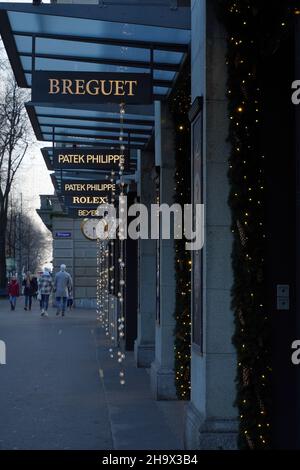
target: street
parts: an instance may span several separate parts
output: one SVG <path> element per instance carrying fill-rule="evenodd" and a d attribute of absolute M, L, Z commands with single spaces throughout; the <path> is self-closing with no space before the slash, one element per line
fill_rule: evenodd
<path fill-rule="evenodd" d="M 95 310 L 73 310 L 63 318 L 55 316 L 55 309 L 49 308 L 49 318 L 41 318 L 36 301 L 32 311 L 23 311 L 23 299 L 19 297 L 16 311 L 11 312 L 7 300 L 0 300 L 0 339 L 6 343 L 6 365 L 0 365 L 0 414 L 1 418 L 0 439 L 0 449 L 111 449 L 182 449 L 183 415 L 183 404 L 179 402 L 156 402 L 151 398 L 148 373 L 143 369 L 135 369 L 132 352 L 128 354 L 125 367 L 126 379 L 125 387 L 119 384 L 117 360 L 109 358 L 108 347 L 104 335 L 96 319 Z"/>

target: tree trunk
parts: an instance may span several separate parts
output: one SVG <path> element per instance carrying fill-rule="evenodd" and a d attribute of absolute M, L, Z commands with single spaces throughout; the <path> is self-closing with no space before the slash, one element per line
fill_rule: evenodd
<path fill-rule="evenodd" d="M 0 217 L 0 290 L 1 290 L 5 289 L 7 284 L 6 273 L 6 235 L 7 221 L 6 214 L 1 214 Z"/>

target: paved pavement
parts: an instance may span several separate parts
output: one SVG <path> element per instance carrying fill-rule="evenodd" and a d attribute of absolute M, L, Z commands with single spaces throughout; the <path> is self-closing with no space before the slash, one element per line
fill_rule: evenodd
<path fill-rule="evenodd" d="M 135 368 L 132 352 L 128 354 L 126 360 L 126 385 L 120 386 L 117 360 L 109 357 L 107 342 L 97 321 L 95 312 L 86 310 L 74 310 L 64 318 L 57 318 L 53 309 L 49 310 L 49 318 L 41 318 L 36 303 L 31 312 L 23 310 L 22 300 L 20 297 L 16 311 L 10 312 L 8 300 L 0 300 L 0 340 L 5 340 L 7 351 L 7 364 L 0 367 L 0 449 L 74 449 L 161 450 L 182 449 L 183 411 L 183 404 L 179 402 L 155 402 L 150 394 L 149 376 L 146 370 Z"/>

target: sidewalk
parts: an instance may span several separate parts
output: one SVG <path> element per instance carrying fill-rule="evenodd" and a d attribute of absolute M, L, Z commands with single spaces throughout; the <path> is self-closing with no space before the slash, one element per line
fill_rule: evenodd
<path fill-rule="evenodd" d="M 180 402 L 155 402 L 151 397 L 149 376 L 146 370 L 135 368 L 133 354 L 128 352 L 125 364 L 126 385 L 119 385 L 119 366 L 116 359 L 111 359 L 108 351 L 109 347 L 96 319 L 95 311 L 81 310 L 74 310 L 64 318 L 56 318 L 54 309 L 49 309 L 49 318 L 41 318 L 36 302 L 31 312 L 23 310 L 23 299 L 19 298 L 16 311 L 10 313 L 8 301 L 0 300 L 0 340 L 5 340 L 7 351 L 7 364 L 0 367 L 0 414 L 1 418 L 0 437 L 0 449 L 59 449 L 174 450 L 183 448 L 183 412 L 184 404 Z"/>

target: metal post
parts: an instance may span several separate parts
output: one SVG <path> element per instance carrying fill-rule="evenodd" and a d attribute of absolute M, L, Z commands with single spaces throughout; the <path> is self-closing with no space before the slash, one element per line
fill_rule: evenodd
<path fill-rule="evenodd" d="M 154 65 L 154 53 L 153 46 L 151 46 L 150 51 L 150 62 L 151 78 L 153 82 L 154 74 L 154 69 L 153 71 Z"/>
<path fill-rule="evenodd" d="M 33 35 L 32 38 L 32 74 L 35 70 L 35 66 L 36 52 L 36 35 Z"/>
<path fill-rule="evenodd" d="M 130 144 L 130 138 L 131 134 L 129 130 L 128 135 L 128 150 L 129 162 L 130 160 L 130 149 L 131 151 Z"/>

